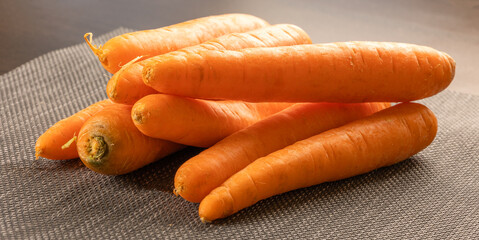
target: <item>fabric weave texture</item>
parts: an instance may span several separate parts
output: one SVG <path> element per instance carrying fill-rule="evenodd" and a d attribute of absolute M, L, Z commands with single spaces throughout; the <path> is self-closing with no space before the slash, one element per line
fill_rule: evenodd
<path fill-rule="evenodd" d="M 34 145 L 37 138 L 52 124 L 106 97 L 105 86 L 111 75 L 101 65 L 85 43 L 45 54 L 1 76 L 0 81 L 0 239 L 123 239 L 127 238 L 196 239 L 216 238 L 286 239 L 349 239 L 477 239 L 479 231 L 479 97 L 447 90 L 433 97 L 419 101 L 427 106 L 436 114 L 439 124 L 438 136 L 427 149 L 398 164 L 344 180 L 319 185 L 286 193 L 263 201 L 230 217 L 211 224 L 201 224 L 198 215 L 198 204 L 190 203 L 172 194 L 174 173 L 182 163 L 202 150 L 198 148 L 188 148 L 132 173 L 121 176 L 104 176 L 87 169 L 79 160 L 57 161 L 44 159 L 34 160 Z M 132 30 L 121 28 L 94 39 L 97 44 L 115 36 Z"/>

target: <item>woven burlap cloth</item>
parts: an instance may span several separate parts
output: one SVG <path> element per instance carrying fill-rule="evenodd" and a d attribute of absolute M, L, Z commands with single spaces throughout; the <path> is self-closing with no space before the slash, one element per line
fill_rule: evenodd
<path fill-rule="evenodd" d="M 427 149 L 401 163 L 348 179 L 289 192 L 260 202 L 226 219 L 210 224 L 201 223 L 198 216 L 198 204 L 190 203 L 172 194 L 174 173 L 182 163 L 203 149 L 189 148 L 132 173 L 121 176 L 105 176 L 89 171 L 79 160 L 57 161 L 44 159 L 34 160 L 34 145 L 38 136 L 54 123 L 95 102 L 106 98 L 105 87 L 110 75 L 103 68 L 85 43 L 44 54 L 0 77 L 1 110 L 0 115 L 0 239 L 49 239 L 53 238 L 78 239 L 104 239 L 143 238 L 176 239 L 230 238 L 287 239 L 320 238 L 435 239 L 479 239 L 479 97 L 447 90 L 433 97 L 420 101 L 433 110 L 439 120 L 439 129 L 436 139 Z M 95 39 L 97 43 L 102 43 L 111 37 L 130 30 L 121 28 Z"/>

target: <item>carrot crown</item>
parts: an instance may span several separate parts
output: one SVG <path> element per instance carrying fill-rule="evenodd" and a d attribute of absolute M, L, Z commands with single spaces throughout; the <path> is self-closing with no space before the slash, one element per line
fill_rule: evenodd
<path fill-rule="evenodd" d="M 102 136 L 94 136 L 96 137 L 91 137 L 88 141 L 87 151 L 88 155 L 87 160 L 90 164 L 95 165 L 101 165 L 106 158 L 109 152 L 108 149 L 108 145 Z"/>

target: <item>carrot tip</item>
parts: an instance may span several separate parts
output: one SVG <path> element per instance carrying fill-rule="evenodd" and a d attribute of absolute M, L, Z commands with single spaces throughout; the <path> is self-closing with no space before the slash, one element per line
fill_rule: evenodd
<path fill-rule="evenodd" d="M 35 147 L 35 160 L 38 160 L 39 158 L 43 153 L 43 151 L 44 147 L 43 147 L 39 144 L 37 143 Z"/>
<path fill-rule="evenodd" d="M 201 222 L 207 224 L 211 223 L 212 222 L 208 220 L 203 217 L 200 217 Z"/>
<path fill-rule="evenodd" d="M 90 32 L 86 33 L 85 32 L 84 38 L 86 42 L 91 49 L 94 53 L 96 56 L 100 57 L 101 53 L 102 55 L 101 45 L 97 47 L 98 46 L 91 44 L 93 43 L 92 38 L 93 34 Z"/>

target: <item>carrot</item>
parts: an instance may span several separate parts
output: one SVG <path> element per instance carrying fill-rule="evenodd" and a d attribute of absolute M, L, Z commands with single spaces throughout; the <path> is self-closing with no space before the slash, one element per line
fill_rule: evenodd
<path fill-rule="evenodd" d="M 281 46 L 312 43 L 309 37 L 301 28 L 294 25 L 286 24 L 281 24 L 259 29 L 244 33 L 231 33 L 206 42 L 201 44 L 177 50 L 177 54 L 192 54 L 206 50 L 232 50 L 255 47 L 266 47 Z M 119 71 L 114 74 L 108 83 L 107 88 L 108 97 L 114 102 L 126 104 L 133 104 L 138 100 L 144 96 L 159 92 L 144 84 L 142 78 L 142 70 L 145 65 L 156 62 L 156 56 L 143 61 L 135 62 L 139 59 L 136 59 L 122 67 Z"/>
<path fill-rule="evenodd" d="M 80 159 L 88 168 L 99 173 L 110 175 L 117 175 L 129 173 L 183 148 L 182 145 L 159 139 L 155 139 L 145 136 L 138 131 L 131 120 L 130 116 L 131 106 L 127 105 L 115 104 L 99 112 L 85 123 L 81 129 L 78 137 L 77 148 Z"/>
<path fill-rule="evenodd" d="M 134 104 L 131 115 L 136 127 L 144 134 L 151 137 L 163 139 L 190 146 L 205 147 L 209 147 L 223 138 L 287 107 L 292 104 L 286 103 L 249 103 L 233 101 L 217 101 L 199 100 L 161 94 L 155 94 L 146 96 Z"/>
<path fill-rule="evenodd" d="M 199 207 L 200 218 L 204 221 L 210 221 L 228 216 L 261 200 L 281 193 L 322 183 L 346 178 L 365 173 L 381 167 L 388 166 L 404 160 L 425 148 L 432 142 L 435 137 L 437 129 L 437 121 L 434 115 L 429 109 L 422 105 L 414 103 L 404 103 L 381 111 L 370 116 L 322 133 L 294 144 L 258 159 L 231 177 L 202 200 Z"/>
<path fill-rule="evenodd" d="M 338 43 L 290 46 L 269 48 L 255 48 L 232 51 L 224 51 L 211 50 L 185 56 L 178 56 L 167 54 L 160 56 L 157 63 L 147 66 L 143 70 L 143 79 L 146 84 L 162 93 L 195 98 L 240 100 L 254 102 L 267 101 L 288 102 L 401 102 L 421 99 L 435 94 L 446 88 L 452 80 L 455 72 L 455 62 L 449 55 L 428 47 L 401 43 L 369 42 L 346 42 Z"/>
<path fill-rule="evenodd" d="M 74 136 L 77 136 L 83 124 L 92 116 L 106 107 L 110 106 L 114 103 L 107 99 L 93 104 L 69 117 L 59 121 L 48 129 L 37 139 L 35 147 L 35 156 L 37 160 L 40 157 L 56 160 L 62 160 L 78 158 L 78 153 L 76 149 L 76 144 L 74 140 Z"/>
<path fill-rule="evenodd" d="M 208 40 L 233 32 L 244 32 L 263 27 L 269 24 L 262 19 L 246 14 L 225 14 L 214 16 L 204 17 L 157 29 L 138 31 L 125 34 L 112 38 L 102 46 L 96 47 L 92 42 L 92 34 L 87 32 L 84 36 L 85 40 L 106 70 L 113 74 L 119 70 L 121 65 L 125 64 L 138 56 L 142 56 L 146 58 L 172 51 L 189 46 L 199 44 Z"/>
<path fill-rule="evenodd" d="M 126 64 L 118 71 L 112 76 L 108 82 L 106 90 L 108 98 L 117 103 L 126 104 L 132 105 L 133 104 L 142 97 L 148 95 L 157 93 L 159 92 L 148 86 L 143 83 L 142 74 L 143 64 L 145 61 L 136 62 L 140 59 L 135 59 L 130 62 Z"/>
<path fill-rule="evenodd" d="M 286 109 L 256 123 L 229 136 L 187 161 L 177 170 L 175 178 L 175 194 L 179 194 L 185 199 L 192 202 L 199 202 L 210 192 L 234 174 L 255 160 L 294 143 L 333 128 L 338 127 L 352 121 L 370 115 L 391 105 L 387 103 L 332 104 L 324 103 L 298 103 Z"/>

